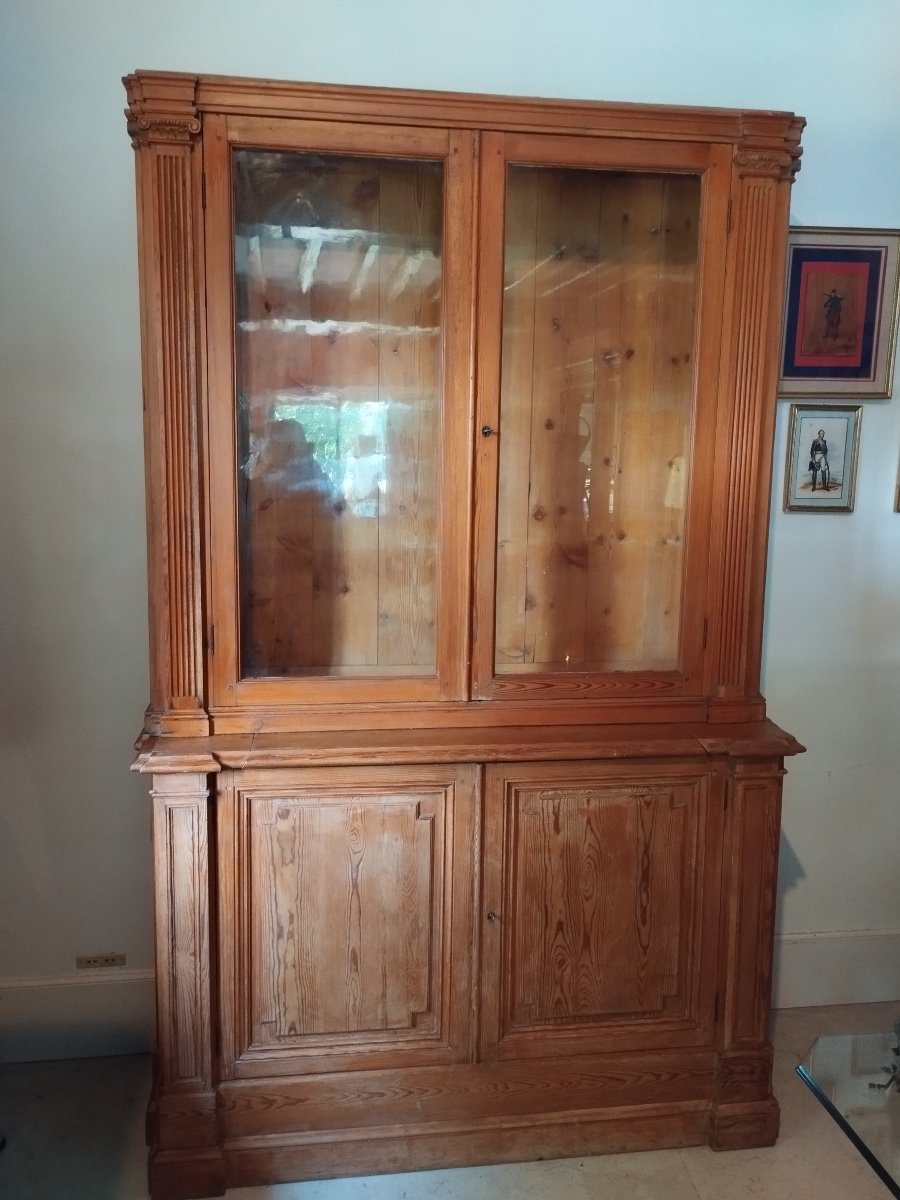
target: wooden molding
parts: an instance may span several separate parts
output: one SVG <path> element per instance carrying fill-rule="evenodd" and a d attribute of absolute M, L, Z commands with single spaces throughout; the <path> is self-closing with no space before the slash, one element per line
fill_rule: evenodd
<path fill-rule="evenodd" d="M 201 123 L 195 101 L 197 77 L 152 73 L 139 73 L 123 78 L 130 106 L 126 110 L 128 131 L 135 149 L 144 148 L 155 144 L 170 145 L 188 145 L 200 135 Z"/>
<path fill-rule="evenodd" d="M 210 964 L 211 950 L 209 893 L 208 790 L 205 774 L 155 775 L 153 779 L 153 829 L 155 864 L 157 943 L 157 1091 L 153 1102 L 158 1144 L 166 1148 L 215 1144 L 216 1135 L 213 1062 Z"/>
<path fill-rule="evenodd" d="M 716 592 L 709 603 L 718 628 L 718 650 L 715 676 L 717 696 L 730 700 L 759 695 L 762 616 L 777 365 L 777 346 L 781 333 L 783 264 L 777 252 L 786 225 L 790 171 L 775 170 L 770 152 L 743 151 L 749 169 L 737 169 L 732 204 L 736 229 L 730 266 L 733 280 L 727 312 L 723 384 L 731 403 L 723 404 L 717 452 L 718 488 L 726 503 L 716 517 L 723 560 L 715 582 Z"/>
<path fill-rule="evenodd" d="M 805 123 L 802 118 L 795 118 L 784 123 L 781 129 L 775 130 L 764 119 L 764 114 L 744 113 L 742 123 L 742 137 L 736 148 L 734 163 L 738 174 L 741 178 L 755 176 L 788 183 L 792 182 L 800 168 L 801 153 L 800 138 Z"/>
<path fill-rule="evenodd" d="M 726 977 L 723 1000 L 722 1047 L 724 1054 L 769 1052 L 768 1027 L 774 935 L 774 913 L 780 828 L 782 767 L 780 759 L 736 762 L 731 774 L 729 805 L 731 854 L 726 866 L 730 878 L 726 886 L 727 906 L 723 936 Z"/>
<path fill-rule="evenodd" d="M 151 701 L 146 728 L 155 732 L 198 734 L 209 730 L 204 708 L 203 615 L 201 563 L 198 420 L 199 362 L 197 296 L 201 249 L 197 226 L 200 207 L 200 166 L 194 151 L 200 129 L 192 79 L 163 76 L 143 80 L 132 76 L 125 81 L 129 99 L 128 126 L 136 156 L 148 508 L 148 542 L 151 619 Z"/>
<path fill-rule="evenodd" d="M 752 176 L 792 181 L 799 169 L 799 154 L 793 155 L 787 152 L 782 153 L 770 151 L 742 150 L 735 156 L 735 165 L 741 178 Z"/>

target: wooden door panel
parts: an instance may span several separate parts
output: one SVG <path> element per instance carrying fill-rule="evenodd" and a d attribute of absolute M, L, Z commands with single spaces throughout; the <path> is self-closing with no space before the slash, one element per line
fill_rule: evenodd
<path fill-rule="evenodd" d="M 715 988 L 714 953 L 717 928 L 722 817 L 722 782 L 719 772 L 686 765 L 612 766 L 532 764 L 524 768 L 493 768 L 489 777 L 486 840 L 491 868 L 486 884 L 491 916 L 485 954 L 485 969 L 497 973 L 485 986 L 495 1000 L 493 1019 L 487 1012 L 485 1054 L 500 1057 L 599 1052 L 665 1044 L 675 1030 L 698 1045 L 710 1038 Z"/>
<path fill-rule="evenodd" d="M 441 831 L 434 828 L 439 806 L 431 796 L 375 796 L 259 798 L 254 804 L 251 872 L 258 883 L 254 909 L 253 1011 L 256 1017 L 254 1041 L 264 1043 L 286 1038 L 373 1036 L 396 1030 L 433 1034 L 437 1015 L 430 993 L 429 964 L 434 933 L 430 901 L 433 882 L 440 896 L 442 864 Z"/>
<path fill-rule="evenodd" d="M 227 948 L 222 970 L 235 994 L 237 1018 L 225 1052 L 235 1075 L 342 1069 L 455 1061 L 470 1056 L 470 954 L 473 880 L 474 768 L 408 768 L 354 769 L 243 773 L 220 796 L 222 846 L 247 882 L 224 907 L 234 914 L 222 939 Z"/>

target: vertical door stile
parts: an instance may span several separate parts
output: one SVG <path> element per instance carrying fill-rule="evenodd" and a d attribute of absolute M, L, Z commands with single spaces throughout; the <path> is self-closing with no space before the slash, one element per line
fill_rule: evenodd
<path fill-rule="evenodd" d="M 474 504 L 474 622 L 472 656 L 472 698 L 481 699 L 490 694 L 493 673 L 496 576 L 497 500 L 498 480 L 500 404 L 501 338 L 504 291 L 503 231 L 505 226 L 505 139 L 501 133 L 487 132 L 481 135 L 478 219 L 479 228 L 486 233 L 480 240 L 477 276 L 477 369 L 476 382 Z"/>
<path fill-rule="evenodd" d="M 238 504 L 233 408 L 234 353 L 233 236 L 231 180 L 231 153 L 226 116 L 209 113 L 205 119 L 203 152 L 207 202 L 204 217 L 206 276 L 206 439 L 208 448 L 207 481 L 208 509 L 206 547 L 206 577 L 209 581 L 210 626 L 216 629 L 216 653 L 210 656 L 208 668 L 212 703 L 216 708 L 235 704 L 233 683 L 238 675 L 237 650 L 240 639 L 237 599 L 239 567 L 233 529 Z"/>
<path fill-rule="evenodd" d="M 470 686 L 470 650 L 472 635 L 472 527 L 473 521 L 472 464 L 475 451 L 473 432 L 476 378 L 475 348 L 477 308 L 477 213 L 479 136 L 475 131 L 464 129 L 450 132 L 445 178 L 443 344 L 443 406 L 438 433 L 442 475 L 441 544 L 437 573 L 440 601 L 438 616 L 438 674 L 442 700 L 467 700 Z"/>

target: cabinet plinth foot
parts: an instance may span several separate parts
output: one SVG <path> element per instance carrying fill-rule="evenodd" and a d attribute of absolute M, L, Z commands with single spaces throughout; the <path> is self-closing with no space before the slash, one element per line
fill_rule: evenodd
<path fill-rule="evenodd" d="M 777 1139 L 780 1125 L 780 1108 L 773 1096 L 767 1100 L 721 1105 L 714 1110 L 711 1117 L 709 1143 L 711 1148 L 718 1151 L 758 1148 L 774 1145 Z"/>
<path fill-rule="evenodd" d="M 227 1187 L 223 1154 L 217 1147 L 204 1149 L 156 1150 L 150 1153 L 148 1172 L 148 1189 L 152 1200 L 199 1200 L 203 1198 L 223 1195 Z"/>

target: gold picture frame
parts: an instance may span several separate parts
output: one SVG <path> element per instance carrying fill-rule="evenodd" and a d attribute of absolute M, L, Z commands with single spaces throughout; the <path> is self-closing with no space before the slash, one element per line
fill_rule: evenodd
<path fill-rule="evenodd" d="M 815 512 L 850 513 L 854 509 L 857 466 L 862 409 L 861 405 L 840 406 L 792 404 L 790 410 L 783 507 L 785 512 Z"/>

